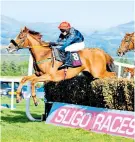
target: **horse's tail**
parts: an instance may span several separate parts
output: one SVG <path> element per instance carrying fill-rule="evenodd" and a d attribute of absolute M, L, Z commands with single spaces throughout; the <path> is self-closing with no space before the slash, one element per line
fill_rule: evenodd
<path fill-rule="evenodd" d="M 109 54 L 105 53 L 106 60 L 107 64 L 106 67 L 107 65 L 107 70 L 111 72 L 115 71 L 115 66 L 113 62 L 114 62 L 114 60 Z"/>
<path fill-rule="evenodd" d="M 107 64 L 112 64 L 114 60 L 109 54 L 105 53 L 105 57 L 106 57 Z"/>

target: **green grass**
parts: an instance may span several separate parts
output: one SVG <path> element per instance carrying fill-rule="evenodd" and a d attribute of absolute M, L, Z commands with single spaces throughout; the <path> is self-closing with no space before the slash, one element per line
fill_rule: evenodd
<path fill-rule="evenodd" d="M 32 122 L 28 120 L 25 114 L 25 101 L 23 100 L 20 104 L 16 104 L 16 109 L 12 111 L 9 109 L 3 109 L 1 112 L 1 119 L 2 137 L 1 142 L 133 142 L 133 140 L 131 139 L 113 136 L 105 134 L 98 134 L 84 130 L 80 129 L 68 128 L 46 124 L 44 123 L 46 122 Z M 44 102 L 40 100 L 40 105 L 37 107 L 34 106 L 32 100 L 31 103 L 31 113 L 36 117 L 40 116 L 44 110 L 43 103 Z M 5 97 L 1 97 L 1 103 L 9 103 L 10 101 L 11 100 Z"/>

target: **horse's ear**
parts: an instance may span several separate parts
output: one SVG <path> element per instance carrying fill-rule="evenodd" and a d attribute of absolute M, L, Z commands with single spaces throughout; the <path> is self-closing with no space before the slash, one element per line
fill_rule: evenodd
<path fill-rule="evenodd" d="M 20 31 L 24 32 L 28 32 L 29 31 L 27 27 L 26 26 Z"/>
<path fill-rule="evenodd" d="M 126 33 L 126 36 L 130 36 L 131 34 L 130 33 Z"/>

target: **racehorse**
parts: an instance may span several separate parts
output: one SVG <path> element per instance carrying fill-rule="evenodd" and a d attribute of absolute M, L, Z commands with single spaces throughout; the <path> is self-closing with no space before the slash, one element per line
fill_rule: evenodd
<path fill-rule="evenodd" d="M 127 52 L 131 50 L 134 50 L 134 43 L 135 39 L 134 41 L 135 37 L 134 32 L 130 34 L 128 33 L 126 33 L 126 34 L 123 39 L 122 38 L 121 44 L 118 50 L 117 51 L 118 56 L 122 56 Z"/>
<path fill-rule="evenodd" d="M 134 74 L 135 68 L 131 68 L 125 67 L 123 71 L 123 73 L 130 73 L 132 79 L 133 77 L 134 79 Z"/>
<path fill-rule="evenodd" d="M 88 71 L 95 78 L 99 78 L 114 77 L 116 76 L 115 72 L 111 72 L 107 71 L 107 67 L 106 66 L 113 64 L 113 59 L 106 53 L 102 50 L 97 48 L 85 48 L 84 50 L 78 51 L 82 64 L 82 66 L 75 68 L 70 68 L 66 69 L 66 77 L 65 74 L 65 69 L 59 70 L 58 69 L 59 66 L 63 63 L 58 61 L 54 60 L 53 59 L 52 52 L 52 48 L 49 47 L 49 43 L 47 43 L 41 40 L 42 35 L 38 32 L 32 31 L 30 30 L 26 27 L 24 27 L 16 37 L 14 40 L 12 39 L 10 44 L 8 45 L 7 49 L 9 53 L 11 53 L 20 49 L 23 48 L 23 49 L 28 48 L 32 56 L 34 61 L 34 65 L 35 73 L 30 76 L 23 77 L 17 90 L 17 96 L 16 100 L 18 104 L 20 101 L 20 94 L 22 87 L 26 82 L 27 81 L 31 81 L 31 85 L 32 97 L 35 105 L 38 105 L 35 92 L 35 84 L 38 82 L 45 82 L 52 81 L 57 82 L 65 79 L 69 79 L 72 78 L 77 75 L 81 72 L 84 71 Z"/>

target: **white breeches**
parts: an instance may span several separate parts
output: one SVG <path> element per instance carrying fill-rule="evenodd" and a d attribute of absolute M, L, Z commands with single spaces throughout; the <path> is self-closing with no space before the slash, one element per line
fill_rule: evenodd
<path fill-rule="evenodd" d="M 66 47 L 65 50 L 66 51 L 71 51 L 69 52 L 77 51 L 81 50 L 85 48 L 85 46 L 84 42 L 79 42 L 81 43 L 75 43 Z"/>

